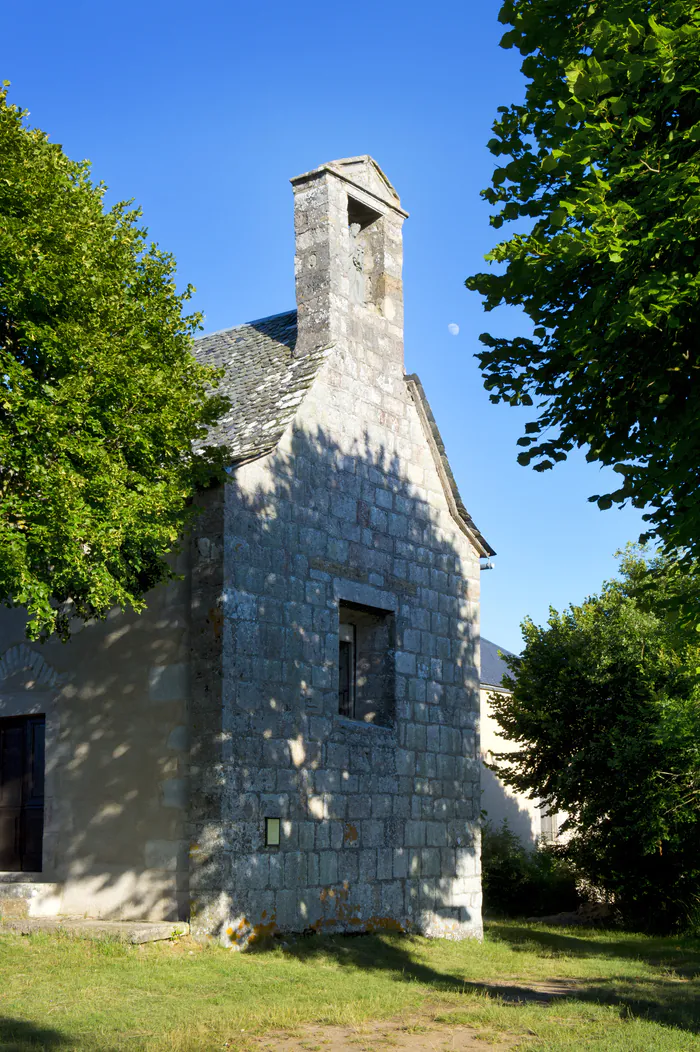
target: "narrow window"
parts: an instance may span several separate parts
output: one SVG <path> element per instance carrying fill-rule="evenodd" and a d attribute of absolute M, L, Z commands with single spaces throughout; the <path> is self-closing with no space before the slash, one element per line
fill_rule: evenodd
<path fill-rule="evenodd" d="M 351 624 L 340 624 L 339 629 L 339 714 L 349 718 L 354 718 L 355 698 L 355 626 Z"/>
<path fill-rule="evenodd" d="M 338 706 L 338 714 L 352 719 L 389 726 L 393 724 L 395 711 L 394 684 L 394 617 L 393 612 L 341 601 L 339 607 Z"/>
<path fill-rule="evenodd" d="M 40 872 L 42 868 L 42 850 L 44 807 L 44 758 L 45 716 L 40 716 L 0 719 L 0 870 L 16 872 Z"/>
<path fill-rule="evenodd" d="M 280 818 L 265 818 L 265 846 L 272 847 L 278 847 L 280 844 Z"/>

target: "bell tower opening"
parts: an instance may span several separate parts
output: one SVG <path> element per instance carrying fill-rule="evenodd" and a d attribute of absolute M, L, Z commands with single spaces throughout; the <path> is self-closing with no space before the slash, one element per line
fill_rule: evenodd
<path fill-rule="evenodd" d="M 355 304 L 370 306 L 380 309 L 380 281 L 382 270 L 382 247 L 383 243 L 382 214 L 348 195 L 349 266 L 350 301 Z"/>

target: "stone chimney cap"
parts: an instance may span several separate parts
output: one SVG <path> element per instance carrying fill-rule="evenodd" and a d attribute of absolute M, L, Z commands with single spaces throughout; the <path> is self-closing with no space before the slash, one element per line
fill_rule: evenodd
<path fill-rule="evenodd" d="M 400 197 L 388 178 L 374 159 L 368 154 L 354 157 L 338 159 L 322 164 L 317 168 L 290 179 L 293 186 L 305 182 L 325 171 L 329 171 L 383 204 L 389 206 L 405 218 L 409 217 L 408 213 L 400 207 Z"/>

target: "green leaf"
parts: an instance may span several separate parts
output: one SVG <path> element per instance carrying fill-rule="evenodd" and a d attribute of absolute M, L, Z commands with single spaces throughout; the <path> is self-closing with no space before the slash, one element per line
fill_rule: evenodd
<path fill-rule="evenodd" d="M 225 451 L 212 447 L 195 455 L 193 445 L 229 406 L 215 391 L 219 372 L 198 365 L 191 353 L 193 336 L 200 326 L 200 315 L 185 313 L 192 289 L 178 293 L 173 256 L 148 244 L 138 210 L 124 203 L 105 208 L 105 186 L 91 182 L 87 162 L 74 162 L 42 132 L 28 127 L 25 114 L 9 104 L 5 89 L 0 94 L 0 344 L 2 354 L 0 440 L 3 486 L 0 495 L 0 592 L 8 603 L 26 608 L 29 637 L 44 639 L 55 632 L 66 639 L 75 620 L 104 617 L 113 606 L 141 611 L 148 591 L 173 575 L 168 561 L 194 514 L 193 498 L 199 486 L 224 478 Z"/>
<path fill-rule="evenodd" d="M 538 453 L 530 446 L 523 462 L 544 471 L 579 446 L 589 462 L 605 466 L 625 465 L 624 486 L 603 499 L 643 509 L 645 535 L 664 547 L 700 559 L 700 418 L 693 395 L 699 384 L 696 353 L 700 287 L 696 264 L 700 202 L 700 11 L 695 4 L 632 1 L 553 10 L 552 0 L 509 0 L 502 21 L 517 33 L 526 81 L 524 96 L 498 113 L 499 171 L 489 197 L 503 239 L 488 257 L 498 265 L 472 285 L 489 311 L 501 306 L 518 307 L 522 320 L 510 338 L 492 337 L 477 357 L 498 401 L 521 406 L 520 392 L 528 390 L 537 401 Z"/>

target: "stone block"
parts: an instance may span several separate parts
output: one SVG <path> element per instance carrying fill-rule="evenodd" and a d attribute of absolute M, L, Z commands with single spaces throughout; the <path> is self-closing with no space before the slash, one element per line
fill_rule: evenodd
<path fill-rule="evenodd" d="M 302 931 L 306 927 L 305 918 L 302 918 L 300 907 L 300 898 L 298 889 L 285 889 L 277 892 L 275 903 L 276 924 L 283 930 L 292 931 Z"/>
<path fill-rule="evenodd" d="M 299 851 L 286 851 L 284 854 L 284 883 L 286 888 L 297 888 L 302 887 L 306 884 L 307 874 L 307 856 L 305 852 Z"/>
<path fill-rule="evenodd" d="M 300 850 L 305 851 L 312 851 L 315 845 L 315 823 L 310 821 L 303 821 L 298 823 L 298 828 L 299 832 L 298 841 Z"/>
<path fill-rule="evenodd" d="M 332 851 L 340 851 L 344 844 L 345 836 L 345 824 L 338 821 L 332 821 L 330 824 L 330 846 Z"/>
<path fill-rule="evenodd" d="M 347 798 L 347 816 L 349 820 L 370 818 L 372 814 L 372 797 L 369 795 L 352 795 Z"/>
<path fill-rule="evenodd" d="M 314 778 L 315 788 L 317 793 L 336 793 L 340 792 L 342 784 L 341 775 L 340 771 L 336 769 L 332 770 L 327 770 L 319 769 L 314 774 Z"/>
<path fill-rule="evenodd" d="M 442 848 L 447 845 L 447 828 L 445 822 L 435 821 L 428 821 L 426 824 L 426 842 L 428 847 Z"/>
<path fill-rule="evenodd" d="M 409 676 L 416 675 L 416 659 L 415 654 L 404 651 L 397 651 L 395 655 L 395 665 L 397 673 Z"/>
<path fill-rule="evenodd" d="M 277 778 L 276 787 L 279 793 L 292 793 L 297 791 L 299 787 L 299 772 L 296 770 L 279 769 L 277 772 Z"/>
<path fill-rule="evenodd" d="M 329 851 L 322 851 L 319 856 L 319 881 L 321 885 L 326 886 L 331 885 L 336 883 L 338 879 L 338 853 Z"/>
<path fill-rule="evenodd" d="M 408 820 L 405 824 L 405 845 L 408 847 L 422 847 L 426 842 L 426 824 L 422 821 Z"/>
<path fill-rule="evenodd" d="M 403 884 L 397 880 L 381 884 L 381 915 L 386 918 L 403 921 L 406 912 L 405 908 L 404 889 Z"/>
<path fill-rule="evenodd" d="M 362 849 L 359 853 L 359 877 L 360 881 L 369 883 L 377 880 L 377 854 L 376 850 L 370 850 Z"/>
<path fill-rule="evenodd" d="M 409 849 L 402 847 L 392 850 L 392 855 L 393 877 L 397 879 L 404 879 L 408 876 L 409 862 Z"/>
<path fill-rule="evenodd" d="M 284 853 L 271 853 L 269 857 L 269 883 L 271 888 L 278 889 L 284 887 L 285 882 L 284 871 Z"/>
<path fill-rule="evenodd" d="M 343 850 L 338 853 L 338 880 L 342 882 L 346 881 L 352 884 L 356 883 L 359 878 L 359 851 Z"/>
<path fill-rule="evenodd" d="M 372 797 L 372 818 L 379 819 L 388 818 L 392 816 L 392 796 L 387 794 L 377 794 Z"/>
<path fill-rule="evenodd" d="M 368 820 L 361 821 L 361 834 L 363 847 L 377 847 L 384 846 L 385 838 L 385 825 L 384 821 Z"/>
<path fill-rule="evenodd" d="M 350 761 L 349 750 L 347 746 L 339 743 L 329 742 L 325 748 L 325 763 L 328 768 L 340 768 L 347 770 L 350 766 Z"/>

